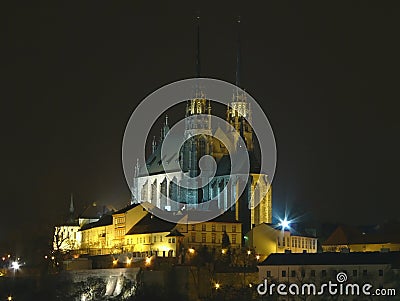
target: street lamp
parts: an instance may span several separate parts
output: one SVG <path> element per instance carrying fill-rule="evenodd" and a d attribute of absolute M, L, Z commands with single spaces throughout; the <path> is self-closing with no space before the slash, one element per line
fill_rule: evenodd
<path fill-rule="evenodd" d="M 14 270 L 14 271 L 19 269 L 20 268 L 20 264 L 16 261 L 15 261 L 13 262 L 12 262 L 11 266 Z"/>
<path fill-rule="evenodd" d="M 145 263 L 147 266 L 151 264 L 151 257 L 146 257 L 145 262 Z"/>
<path fill-rule="evenodd" d="M 290 223 L 292 222 L 285 217 L 283 220 L 281 218 L 280 221 L 279 225 L 280 225 L 282 230 L 285 230 L 290 228 Z"/>

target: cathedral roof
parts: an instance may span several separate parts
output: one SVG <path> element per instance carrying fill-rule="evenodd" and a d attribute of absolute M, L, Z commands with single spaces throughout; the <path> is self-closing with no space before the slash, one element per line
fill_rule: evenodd
<path fill-rule="evenodd" d="M 217 167 L 216 176 L 230 175 L 231 173 L 231 160 L 229 155 L 222 156 L 222 157 L 217 164 Z M 260 172 L 260 164 L 253 152 L 249 152 L 250 172 L 251 173 L 255 174 L 259 174 Z M 237 168 L 241 169 L 240 166 Z M 238 164 L 242 163 L 244 162 L 238 162 L 240 163 Z"/>
<path fill-rule="evenodd" d="M 168 153 L 162 157 L 161 152 L 162 144 L 160 143 L 156 149 L 154 153 L 152 153 L 146 162 L 146 166 L 141 166 L 139 173 L 139 176 L 146 175 L 146 174 L 153 175 L 168 172 L 180 171 L 179 156 L 179 152 Z M 168 134 L 168 139 L 170 139 L 173 144 L 178 146 L 182 144 L 183 138 L 172 134 Z"/>

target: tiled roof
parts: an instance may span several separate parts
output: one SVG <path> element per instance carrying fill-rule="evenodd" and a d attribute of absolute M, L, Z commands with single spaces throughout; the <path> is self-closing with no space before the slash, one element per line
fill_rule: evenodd
<path fill-rule="evenodd" d="M 118 214 L 124 213 L 140 205 L 141 204 L 136 203 L 135 204 L 131 204 L 117 211 L 112 213 L 113 215 Z"/>
<path fill-rule="evenodd" d="M 362 230 L 356 227 L 342 225 L 337 227 L 336 229 L 328 238 L 322 245 L 338 245 L 361 244 L 384 243 L 400 243 L 400 238 L 398 234 L 400 229 L 400 224 L 396 223 L 392 223 L 390 224 L 385 224 L 381 226 L 377 226 L 373 229 L 366 233 Z"/>
<path fill-rule="evenodd" d="M 107 215 L 104 215 L 96 222 L 86 224 L 82 226 L 80 230 L 85 230 L 97 227 L 103 226 L 112 225 L 113 219 L 112 215 L 105 214 Z"/>
<path fill-rule="evenodd" d="M 165 232 L 171 232 L 176 225 L 177 224 L 169 222 L 159 218 L 151 214 L 147 214 L 136 224 L 128 231 L 126 235 L 139 234 L 154 233 Z"/>
<path fill-rule="evenodd" d="M 260 265 L 268 265 L 272 266 L 281 265 L 287 266 L 288 265 L 350 265 L 373 264 L 391 264 L 397 267 L 400 267 L 400 252 L 354 252 L 346 253 L 330 252 L 328 253 L 291 253 L 287 254 L 283 253 L 269 255 Z"/>

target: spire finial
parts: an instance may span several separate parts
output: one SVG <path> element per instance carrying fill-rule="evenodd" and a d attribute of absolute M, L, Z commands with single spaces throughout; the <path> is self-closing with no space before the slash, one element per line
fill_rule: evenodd
<path fill-rule="evenodd" d="M 196 17 L 196 67 L 196 77 L 199 78 L 200 76 L 200 17 L 199 12 Z"/>
<path fill-rule="evenodd" d="M 238 16 L 237 21 L 237 49 L 236 68 L 236 86 L 239 87 L 240 87 L 241 83 L 240 84 L 241 58 L 241 52 L 240 33 L 240 25 L 241 21 L 240 16 Z"/>

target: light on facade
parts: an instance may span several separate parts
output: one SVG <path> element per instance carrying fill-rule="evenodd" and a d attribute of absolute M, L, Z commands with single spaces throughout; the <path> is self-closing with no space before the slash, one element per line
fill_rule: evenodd
<path fill-rule="evenodd" d="M 260 259 L 260 255 L 256 255 L 256 259 L 259 260 Z"/>
<path fill-rule="evenodd" d="M 217 290 L 222 286 L 218 283 L 214 283 L 216 284 L 214 286 L 216 290 Z"/>
<path fill-rule="evenodd" d="M 249 249 L 247 252 L 247 255 L 250 255 L 251 253 L 251 251 Z"/>
<path fill-rule="evenodd" d="M 117 266 L 118 260 L 118 259 L 114 259 L 113 262 L 114 267 L 116 264 Z"/>
<path fill-rule="evenodd" d="M 223 249 L 221 250 L 222 254 L 226 254 L 226 249 Z"/>
<path fill-rule="evenodd" d="M 190 254 L 194 254 L 195 252 L 196 251 L 192 248 L 189 248 L 188 250 Z"/>
<path fill-rule="evenodd" d="M 132 259 L 131 258 L 127 258 L 127 262 L 126 260 L 127 265 L 130 265 L 132 261 Z"/>
<path fill-rule="evenodd" d="M 151 257 L 146 257 L 145 262 L 146 265 L 150 265 L 151 263 Z"/>

